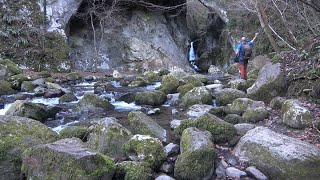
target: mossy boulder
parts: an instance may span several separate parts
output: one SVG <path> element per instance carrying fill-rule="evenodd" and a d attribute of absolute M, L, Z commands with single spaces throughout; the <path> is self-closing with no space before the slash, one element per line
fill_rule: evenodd
<path fill-rule="evenodd" d="M 182 69 L 178 68 L 173 70 L 168 74 L 171 76 L 175 77 L 176 79 L 180 79 L 184 77 L 190 75 Z"/>
<path fill-rule="evenodd" d="M 272 109 L 276 110 L 280 110 L 282 107 L 282 106 L 286 100 L 284 97 L 276 97 L 271 100 L 269 105 Z"/>
<path fill-rule="evenodd" d="M 91 149 L 101 153 L 107 155 L 112 158 L 117 159 L 121 159 L 125 157 L 124 151 L 123 150 L 122 145 L 129 140 L 132 136 L 130 131 L 129 131 L 124 127 L 120 124 L 119 124 L 115 118 L 105 118 L 100 120 L 90 127 L 91 131 L 91 132 L 88 139 L 87 146 Z"/>
<path fill-rule="evenodd" d="M 203 86 L 199 87 L 196 87 L 188 92 L 179 100 L 179 104 L 184 107 L 189 107 L 195 104 L 206 104 L 211 105 L 213 102 L 213 98 L 211 94 L 207 88 Z"/>
<path fill-rule="evenodd" d="M 31 81 L 23 81 L 21 85 L 21 91 L 29 92 L 33 92 L 36 87 L 37 86 L 33 85 Z"/>
<path fill-rule="evenodd" d="M 116 164 L 116 168 L 115 179 L 132 180 L 152 180 L 152 169 L 149 167 L 148 167 L 146 163 L 142 162 L 127 161 L 123 161 L 123 162 Z"/>
<path fill-rule="evenodd" d="M 102 94 L 108 91 L 109 91 L 114 88 L 114 85 L 112 83 L 108 82 L 97 82 L 99 83 L 95 83 L 94 86 L 94 94 Z"/>
<path fill-rule="evenodd" d="M 89 133 L 89 129 L 87 127 L 79 126 L 69 126 L 65 128 L 60 131 L 59 133 L 62 138 L 73 138 L 73 137 L 81 139 L 82 141 L 86 141 L 87 139 L 87 137 Z"/>
<path fill-rule="evenodd" d="M 48 116 L 47 110 L 45 109 L 41 106 L 35 103 L 28 102 L 19 100 L 16 100 L 7 111 L 5 114 L 7 115 L 25 117 L 30 118 L 42 122 L 46 121 Z"/>
<path fill-rule="evenodd" d="M 179 93 L 179 98 L 181 98 L 188 92 L 194 88 L 196 87 L 192 84 L 190 83 L 186 83 L 188 84 L 185 84 L 181 86 L 179 86 L 177 90 Z"/>
<path fill-rule="evenodd" d="M 201 80 L 196 78 L 196 77 L 189 75 L 184 77 L 183 76 L 180 80 L 179 78 L 180 83 L 185 84 L 191 84 L 196 87 L 201 86 L 203 86 L 203 84 Z"/>
<path fill-rule="evenodd" d="M 271 179 L 318 179 L 320 170 L 320 152 L 319 148 L 309 143 L 301 141 L 273 131 L 265 127 L 257 127 L 247 132 L 240 140 L 234 150 L 235 155 L 239 157 L 241 161 L 246 162 L 255 166 Z"/>
<path fill-rule="evenodd" d="M 154 138 L 148 135 L 134 135 L 131 139 L 124 144 L 124 148 L 125 152 L 129 157 L 131 160 L 138 161 L 142 161 L 146 163 L 151 169 L 157 169 L 163 163 L 166 158 L 166 154 L 164 150 L 164 148 L 160 140 L 156 138 Z"/>
<path fill-rule="evenodd" d="M 242 117 L 246 123 L 247 122 L 256 123 L 260 121 L 264 121 L 263 120 L 268 118 L 269 116 L 269 112 L 264 108 L 257 108 L 253 109 L 249 109 L 243 113 Z"/>
<path fill-rule="evenodd" d="M 259 75 L 256 81 L 251 87 L 247 89 L 247 93 L 249 97 L 250 98 L 256 100 L 261 100 L 266 102 L 270 102 L 274 97 L 280 96 L 286 92 L 287 85 L 286 80 L 286 76 L 284 72 L 281 68 L 281 64 L 279 63 L 274 64 L 268 63 L 270 64 L 267 64 L 260 70 Z"/>
<path fill-rule="evenodd" d="M 46 87 L 49 89 L 60 89 L 60 90 L 64 88 L 62 87 L 58 84 L 57 83 L 45 82 Z"/>
<path fill-rule="evenodd" d="M 201 116 L 207 113 L 208 113 L 214 109 L 215 109 L 215 107 L 211 105 L 207 105 L 203 104 L 204 105 L 197 104 L 195 105 L 193 105 L 189 107 L 187 113 L 188 117 L 192 118 L 196 118 Z"/>
<path fill-rule="evenodd" d="M 72 81 L 80 80 L 82 77 L 79 73 L 75 72 L 73 72 L 66 75 L 67 80 Z"/>
<path fill-rule="evenodd" d="M 7 180 L 20 179 L 21 161 L 21 155 L 24 150 L 30 147 L 40 144 L 45 143 L 49 143 L 55 141 L 59 138 L 59 135 L 53 131 L 45 125 L 37 121 L 28 118 L 13 116 L 0 116 L 0 170 L 1 174 L 0 179 L 3 180 Z"/>
<path fill-rule="evenodd" d="M 240 122 L 243 122 L 244 121 L 242 117 L 243 116 L 241 116 L 237 114 L 227 114 L 224 119 L 224 121 L 225 121 L 232 124 L 236 124 Z"/>
<path fill-rule="evenodd" d="M 180 143 L 180 152 L 183 153 L 188 151 L 192 151 L 203 148 L 213 148 L 214 146 L 213 141 L 212 143 L 213 138 L 211 133 L 208 131 L 202 131 L 194 127 L 192 127 L 185 129 L 182 133 Z"/>
<path fill-rule="evenodd" d="M 4 66 L 5 65 L 0 64 L 0 80 L 4 80 L 13 75 L 13 74 L 9 69 Z"/>
<path fill-rule="evenodd" d="M 140 87 L 145 86 L 151 83 L 146 79 L 142 77 L 138 77 L 127 86 Z"/>
<path fill-rule="evenodd" d="M 139 105 L 145 105 L 158 106 L 162 105 L 166 102 L 167 98 L 166 94 L 161 91 L 155 90 L 151 91 L 146 91 L 138 93 L 135 97 L 135 103 Z"/>
<path fill-rule="evenodd" d="M 76 179 L 89 180 L 112 179 L 115 171 L 115 165 L 111 158 L 102 154 L 91 151 L 85 147 L 80 139 L 74 138 L 69 139 L 63 139 L 50 144 L 40 145 L 27 149 L 22 155 L 22 171 L 28 179 L 41 179 L 45 180 L 56 179 Z"/>
<path fill-rule="evenodd" d="M 40 78 L 47 78 L 51 77 L 51 74 L 47 71 L 42 71 L 40 72 L 36 75 Z"/>
<path fill-rule="evenodd" d="M 152 82 L 157 82 L 161 81 L 161 77 L 156 73 L 152 71 L 148 71 L 145 75 L 147 81 Z"/>
<path fill-rule="evenodd" d="M 167 75 L 163 76 L 161 84 L 161 86 L 157 89 L 165 93 L 166 94 L 171 94 L 176 92 L 178 87 L 179 87 L 179 81 L 175 76 L 168 74 L 170 75 Z"/>
<path fill-rule="evenodd" d="M 15 90 L 11 88 L 11 84 L 7 81 L 3 80 L 4 81 L 0 81 L 0 95 L 7 95 L 14 94 L 15 92 Z"/>
<path fill-rule="evenodd" d="M 70 93 L 62 95 L 59 99 L 59 103 L 63 103 L 68 102 L 77 101 L 78 99 L 74 94 Z"/>
<path fill-rule="evenodd" d="M 115 109 L 114 108 L 114 106 L 107 100 L 96 95 L 92 94 L 85 94 L 83 98 L 77 103 L 77 107 L 76 110 L 82 112 L 102 112 Z"/>
<path fill-rule="evenodd" d="M 218 91 L 215 92 L 214 95 L 216 98 L 217 106 L 224 106 L 228 104 L 231 104 L 234 100 L 238 98 L 242 98 L 246 97 L 246 96 L 245 92 L 236 89 L 226 88 L 225 89 Z"/>
<path fill-rule="evenodd" d="M 0 59 L 0 64 L 7 68 L 8 69 L 14 74 L 21 74 L 23 73 L 22 69 L 21 69 L 12 61 L 8 59 Z"/>
<path fill-rule="evenodd" d="M 246 111 L 250 109 L 262 108 L 266 108 L 265 103 L 261 101 L 255 101 L 251 99 L 247 98 L 236 98 L 232 103 L 230 107 L 230 112 L 234 114 L 238 114 L 241 115 Z"/>
<path fill-rule="evenodd" d="M 254 84 L 255 80 L 251 79 L 246 80 L 242 79 L 235 79 L 237 80 L 233 80 L 229 81 L 228 86 L 229 84 L 230 88 L 237 89 L 243 91 L 245 91 Z"/>
<path fill-rule="evenodd" d="M 286 100 L 283 105 L 281 110 L 282 118 L 282 122 L 286 125 L 290 126 L 290 127 L 299 129 L 307 127 L 312 126 L 313 118 L 312 114 L 311 113 L 307 108 L 303 107 L 300 101 L 296 99 L 288 99 L 290 100 Z"/>
<path fill-rule="evenodd" d="M 205 84 L 208 83 L 209 80 L 207 76 L 202 74 L 196 74 L 192 75 L 192 76 L 199 80 L 203 83 Z"/>
<path fill-rule="evenodd" d="M 160 139 L 161 141 L 166 142 L 167 140 L 167 134 L 166 130 L 159 125 L 152 119 L 142 112 L 140 111 L 131 111 L 128 115 L 128 120 L 133 133 L 136 134 L 140 134 L 149 135 Z"/>
<path fill-rule="evenodd" d="M 207 113 L 207 114 L 200 116 L 199 118 L 188 120 L 183 121 L 179 127 L 174 130 L 175 133 L 181 135 L 183 131 L 187 128 L 191 127 L 195 127 L 201 130 L 206 130 L 210 132 L 211 132 L 212 136 L 213 136 L 214 142 L 220 143 L 221 142 L 228 142 L 235 135 L 236 131 L 236 130 L 232 124 L 226 122 L 215 116 L 211 114 Z"/>
<path fill-rule="evenodd" d="M 254 57 L 251 62 L 252 65 L 254 69 L 259 70 L 261 70 L 266 64 L 271 63 L 271 59 L 269 58 L 265 55 L 265 56 L 260 55 L 255 57 Z"/>

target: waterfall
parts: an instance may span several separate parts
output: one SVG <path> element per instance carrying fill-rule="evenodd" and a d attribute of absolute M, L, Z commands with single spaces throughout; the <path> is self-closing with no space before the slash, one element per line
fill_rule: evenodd
<path fill-rule="evenodd" d="M 189 61 L 193 68 L 197 71 L 199 71 L 199 69 L 195 64 L 195 62 L 197 59 L 195 51 L 193 44 L 195 42 L 191 42 L 190 45 L 189 57 Z"/>

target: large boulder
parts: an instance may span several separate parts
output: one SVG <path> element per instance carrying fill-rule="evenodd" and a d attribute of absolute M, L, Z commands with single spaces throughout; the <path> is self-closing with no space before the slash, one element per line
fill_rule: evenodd
<path fill-rule="evenodd" d="M 113 110 L 114 108 L 114 107 L 109 101 L 98 96 L 93 94 L 85 94 L 83 98 L 77 103 L 77 110 L 81 112 L 103 112 L 109 110 Z"/>
<path fill-rule="evenodd" d="M 224 106 L 233 102 L 235 99 L 240 98 L 246 97 L 246 96 L 245 92 L 236 89 L 226 88 L 215 92 L 214 95 L 216 98 L 218 107 L 219 106 Z"/>
<path fill-rule="evenodd" d="M 148 164 L 146 165 L 152 169 L 157 169 L 163 162 L 166 158 L 166 154 L 164 150 L 164 148 L 160 140 L 156 138 L 154 138 L 148 135 L 138 135 L 138 134 L 133 136 L 130 140 L 125 143 L 123 149 L 124 147 L 125 152 L 129 157 L 131 160 L 136 161 L 142 161 Z"/>
<path fill-rule="evenodd" d="M 214 171 L 214 162 L 215 154 L 214 145 L 212 141 L 212 136 L 210 132 L 206 131 L 200 131 L 198 128 L 191 127 L 184 130 L 182 134 L 180 143 L 181 153 L 176 160 L 174 174 L 177 179 L 193 179 L 197 180 L 204 179 L 210 179 Z"/>
<path fill-rule="evenodd" d="M 223 75 L 224 73 L 219 67 L 212 65 L 211 65 L 208 70 L 208 73 L 212 75 Z"/>
<path fill-rule="evenodd" d="M 104 118 L 91 127 L 89 128 L 92 129 L 87 142 L 87 146 L 91 149 L 109 156 L 109 157 L 117 159 L 121 159 L 121 158 L 125 157 L 124 151 L 123 150 L 122 145 L 130 139 L 132 135 L 130 131 L 129 131 L 124 127 L 120 124 L 119 124 L 115 118 Z"/>
<path fill-rule="evenodd" d="M 270 102 L 274 97 L 284 94 L 286 90 L 286 83 L 285 74 L 281 68 L 281 64 L 279 63 L 274 64 L 268 63 L 270 64 L 267 64 L 260 70 L 259 75 L 256 81 L 251 87 L 247 89 L 247 93 L 250 98 L 256 100 L 262 100 L 266 102 Z"/>
<path fill-rule="evenodd" d="M 21 74 L 23 73 L 22 69 L 19 68 L 15 63 L 8 59 L 0 59 L 0 64 L 6 68 L 10 71 L 9 74 L 6 75 L 13 74 L 11 75 Z"/>
<path fill-rule="evenodd" d="M 128 120 L 133 133 L 136 134 L 140 134 L 149 135 L 160 139 L 161 141 L 166 142 L 167 140 L 167 134 L 166 130 L 159 125 L 152 119 L 142 112 L 140 111 L 133 111 L 128 114 Z"/>
<path fill-rule="evenodd" d="M 40 144 L 45 143 L 49 143 L 55 141 L 59 138 L 59 135 L 43 124 L 37 121 L 28 118 L 13 116 L 0 116 L 0 171 L 1 173 L 0 180 L 11 180 L 20 179 L 21 161 L 21 155 L 25 149 Z"/>
<path fill-rule="evenodd" d="M 206 104 L 201 105 L 199 104 L 195 104 L 197 105 L 192 105 L 192 106 L 188 108 L 187 115 L 192 118 L 193 117 L 199 117 L 205 114 L 210 112 L 210 110 L 214 109 L 214 106 L 210 105 L 204 105 Z"/>
<path fill-rule="evenodd" d="M 65 128 L 60 131 L 59 133 L 62 138 L 73 138 L 73 137 L 81 139 L 83 141 L 87 141 L 87 137 L 89 133 L 89 129 L 87 127 L 79 126 L 69 126 Z"/>
<path fill-rule="evenodd" d="M 243 91 L 245 91 L 254 84 L 255 80 L 251 79 L 246 80 L 242 79 L 236 79 L 234 80 L 230 80 L 228 84 L 231 87 L 229 88 L 237 89 Z"/>
<path fill-rule="evenodd" d="M 14 94 L 15 92 L 15 90 L 11 88 L 11 84 L 7 81 L 3 80 L 0 80 L 0 96 L 3 95 L 7 95 Z"/>
<path fill-rule="evenodd" d="M 167 98 L 166 94 L 161 91 L 155 90 L 151 91 L 147 91 L 138 93 L 135 97 L 135 100 L 136 104 L 141 105 L 145 105 L 158 106 L 162 105 L 166 102 Z"/>
<path fill-rule="evenodd" d="M 220 143 L 221 142 L 226 142 L 233 138 L 233 137 L 236 133 L 236 130 L 232 124 L 226 122 L 215 116 L 211 114 L 207 113 L 207 114 L 200 116 L 199 118 L 187 120 L 183 121 L 179 127 L 173 131 L 177 134 L 182 134 L 183 131 L 187 128 L 191 127 L 195 127 L 202 130 L 206 130 L 210 132 L 212 134 L 214 142 Z"/>
<path fill-rule="evenodd" d="M 177 78 L 174 76 L 170 74 L 168 75 L 163 76 L 162 80 L 161 85 L 158 89 L 166 94 L 171 94 L 176 92 L 178 87 L 179 87 L 179 82 L 178 78 Z"/>
<path fill-rule="evenodd" d="M 302 128 L 312 126 L 313 118 L 313 117 L 310 111 L 306 108 L 302 106 L 300 101 L 296 99 L 288 99 L 290 100 L 286 100 L 282 106 L 281 112 L 282 116 L 282 122 L 287 125 L 293 128 Z"/>
<path fill-rule="evenodd" d="M 210 105 L 213 103 L 213 99 L 211 94 L 207 88 L 203 86 L 200 87 L 196 87 L 191 90 L 184 95 L 179 101 L 181 106 L 185 107 L 189 107 L 196 104 L 206 104 Z"/>
<path fill-rule="evenodd" d="M 265 103 L 262 101 L 255 101 L 251 99 L 247 98 L 238 98 L 232 102 L 230 109 L 231 113 L 235 114 L 239 114 L 240 115 L 247 111 L 247 110 L 252 109 L 262 108 L 266 108 Z"/>
<path fill-rule="evenodd" d="M 123 161 L 123 162 L 117 164 L 116 167 L 115 179 L 134 180 L 151 180 L 153 179 L 151 175 L 152 173 L 152 169 L 149 167 L 148 167 L 146 163 L 142 162 L 127 161 Z"/>
<path fill-rule="evenodd" d="M 207 27 L 208 17 L 210 12 L 208 8 L 201 3 L 201 2 L 193 0 L 187 0 L 187 22 L 188 28 L 191 33 L 193 37 L 199 37 L 203 36 L 203 32 L 205 32 L 207 31 Z"/>
<path fill-rule="evenodd" d="M 257 127 L 247 132 L 240 140 L 234 150 L 236 156 L 240 157 L 240 161 L 245 161 L 255 166 L 271 179 L 317 179 L 320 175 L 320 150 L 315 146 L 305 142 L 280 134 L 263 127 Z"/>
<path fill-rule="evenodd" d="M 254 68 L 254 69 L 259 70 L 260 70 L 267 64 L 271 63 L 271 59 L 266 56 L 260 55 L 255 57 L 251 60 L 251 63 Z"/>
<path fill-rule="evenodd" d="M 43 122 L 47 120 L 48 114 L 46 109 L 39 105 L 31 102 L 22 101 L 20 100 L 16 100 L 6 112 L 5 114 L 8 115 L 25 117 L 37 120 L 41 122 Z"/>
<path fill-rule="evenodd" d="M 74 179 L 91 180 L 108 179 L 112 179 L 115 171 L 115 164 L 109 157 L 102 154 L 91 151 L 85 147 L 81 140 L 76 138 L 70 139 L 63 139 L 50 144 L 39 145 L 28 149 L 22 154 L 22 171 L 28 179 Z"/>
<path fill-rule="evenodd" d="M 78 99 L 74 94 L 70 93 L 62 95 L 59 99 L 59 103 L 63 103 L 68 102 L 77 101 Z"/>
<path fill-rule="evenodd" d="M 189 75 L 185 76 L 180 79 L 179 78 L 180 83 L 185 84 L 191 84 L 196 87 L 198 86 L 202 86 L 203 84 L 200 78 L 196 78 L 195 76 L 194 76 Z"/>

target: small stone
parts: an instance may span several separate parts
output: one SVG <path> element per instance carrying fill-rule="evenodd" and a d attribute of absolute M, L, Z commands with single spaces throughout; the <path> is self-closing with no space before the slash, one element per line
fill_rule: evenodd
<path fill-rule="evenodd" d="M 216 163 L 216 165 L 215 173 L 216 173 L 218 179 L 225 179 L 226 177 L 226 167 L 225 169 L 224 164 L 223 166 L 221 162 L 222 161 Z"/>
<path fill-rule="evenodd" d="M 154 108 L 156 109 L 152 109 L 147 112 L 147 115 L 156 115 L 160 114 L 160 108 Z"/>
<path fill-rule="evenodd" d="M 221 165 L 223 165 L 224 169 L 225 168 L 229 167 L 228 163 L 223 160 L 220 161 Z"/>
<path fill-rule="evenodd" d="M 246 167 L 246 171 L 248 174 L 250 176 L 257 179 L 258 180 L 268 180 L 268 179 L 262 172 L 257 169 L 255 168 L 257 167 L 251 166 L 247 168 Z"/>
<path fill-rule="evenodd" d="M 183 120 L 172 120 L 170 123 L 170 127 L 173 129 L 175 129 L 181 125 L 182 121 Z"/>
<path fill-rule="evenodd" d="M 169 162 L 164 162 L 160 168 L 160 171 L 165 173 L 169 173 L 169 174 L 173 173 L 174 169 L 173 165 L 168 163 Z"/>
<path fill-rule="evenodd" d="M 170 143 L 169 144 L 165 146 L 165 151 L 167 156 L 170 156 L 179 154 L 180 146 L 176 144 Z"/>
<path fill-rule="evenodd" d="M 155 180 L 175 180 L 175 179 L 167 175 L 162 175 L 158 176 Z"/>
<path fill-rule="evenodd" d="M 123 75 L 121 74 L 116 70 L 114 70 L 112 76 L 114 77 L 112 78 L 119 79 L 123 78 Z"/>
<path fill-rule="evenodd" d="M 232 156 L 228 157 L 227 161 L 228 163 L 229 164 L 233 166 L 235 166 L 238 162 L 239 158 L 235 156 L 231 155 Z"/>
<path fill-rule="evenodd" d="M 173 116 L 174 115 L 177 115 L 178 114 L 178 110 L 174 109 L 173 108 L 171 112 Z"/>
<path fill-rule="evenodd" d="M 214 80 L 214 84 L 221 84 L 223 83 L 219 80 Z"/>
<path fill-rule="evenodd" d="M 239 179 L 243 176 L 246 176 L 247 175 L 246 172 L 240 170 L 234 167 L 228 167 L 226 170 L 226 172 L 227 176 L 231 178 L 235 178 Z"/>

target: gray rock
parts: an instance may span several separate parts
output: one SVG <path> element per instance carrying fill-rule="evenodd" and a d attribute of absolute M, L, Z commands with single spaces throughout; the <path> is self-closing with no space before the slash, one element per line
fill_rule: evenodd
<path fill-rule="evenodd" d="M 154 108 L 156 109 L 152 109 L 147 112 L 147 115 L 159 115 L 161 111 L 160 108 Z"/>
<path fill-rule="evenodd" d="M 103 112 L 109 110 L 113 110 L 114 108 L 114 107 L 109 101 L 98 96 L 93 94 L 84 94 L 84 96 L 77 104 L 77 110 L 81 112 Z"/>
<path fill-rule="evenodd" d="M 61 89 L 59 90 L 64 89 L 58 84 L 49 82 L 45 82 L 46 87 L 49 89 Z"/>
<path fill-rule="evenodd" d="M 237 131 L 237 135 L 243 136 L 244 135 L 250 130 L 255 128 L 255 125 L 253 124 L 244 123 L 240 124 L 237 124 L 233 126 L 235 127 Z"/>
<path fill-rule="evenodd" d="M 180 126 L 182 121 L 183 120 L 173 120 L 170 122 L 170 126 L 173 130 L 174 129 Z"/>
<path fill-rule="evenodd" d="M 178 115 L 179 112 L 177 111 L 179 110 L 173 109 L 172 108 L 171 114 L 174 115 Z"/>
<path fill-rule="evenodd" d="M 114 70 L 112 74 L 113 78 L 118 79 L 124 78 L 123 77 L 123 76 L 119 71 L 115 70 Z"/>
<path fill-rule="evenodd" d="M 173 165 L 168 163 L 169 162 L 165 162 L 161 165 L 160 170 L 160 171 L 166 173 L 170 174 L 173 173 L 174 168 Z"/>
<path fill-rule="evenodd" d="M 215 108 L 211 105 L 203 105 L 195 104 L 197 105 L 193 105 L 190 107 L 188 109 L 187 115 L 190 117 L 198 117 L 207 113 L 212 109 Z"/>
<path fill-rule="evenodd" d="M 271 59 L 266 56 L 259 55 L 259 56 L 254 57 L 251 62 L 252 66 L 257 70 L 261 70 L 265 65 L 271 63 Z"/>
<path fill-rule="evenodd" d="M 166 142 L 167 140 L 167 133 L 165 129 L 160 126 L 152 119 L 140 111 L 133 111 L 128 114 L 128 120 L 134 134 L 140 134 L 151 135 L 151 136 L 159 138 L 161 141 Z"/>
<path fill-rule="evenodd" d="M 213 98 L 211 94 L 208 89 L 207 89 L 203 86 L 201 87 L 195 87 L 195 88 L 191 90 L 183 96 L 180 100 L 180 105 L 184 107 L 189 107 L 196 104 L 206 104 L 211 105 L 213 102 Z"/>
<path fill-rule="evenodd" d="M 220 75 L 224 74 L 222 70 L 218 67 L 217 66 L 211 65 L 208 70 L 208 73 L 212 75 Z"/>
<path fill-rule="evenodd" d="M 45 79 L 44 78 L 40 78 L 38 79 L 37 79 L 33 81 L 32 82 L 33 85 L 38 86 L 45 86 Z"/>
<path fill-rule="evenodd" d="M 223 89 L 224 86 L 221 84 L 211 84 L 204 86 L 212 92 L 215 92 Z"/>
<path fill-rule="evenodd" d="M 229 155 L 227 158 L 227 163 L 231 165 L 231 166 L 235 166 L 239 161 L 239 158 L 233 155 Z"/>
<path fill-rule="evenodd" d="M 226 174 L 228 177 L 240 179 L 242 176 L 246 176 L 247 175 L 246 172 L 240 170 L 234 167 L 229 167 L 227 168 L 226 169 Z"/>
<path fill-rule="evenodd" d="M 212 143 L 213 138 L 211 133 L 208 131 L 200 131 L 199 129 L 192 127 L 185 129 L 182 134 L 180 144 L 180 152 L 183 153 L 187 151 L 194 151 L 198 149 L 205 148 L 209 148 L 213 147 L 213 141 Z"/>
<path fill-rule="evenodd" d="M 282 106 L 286 100 L 285 98 L 281 97 L 277 97 L 273 98 L 270 102 L 269 106 L 273 109 L 275 110 L 279 110 L 283 107 Z"/>
<path fill-rule="evenodd" d="M 257 100 L 262 100 L 266 102 L 270 102 L 273 98 L 278 96 L 284 94 L 286 90 L 286 84 L 285 75 L 283 71 L 281 70 L 280 63 L 273 64 L 269 63 L 268 63 L 260 70 L 258 78 L 254 84 L 249 88 L 247 90 L 247 94 L 248 94 L 250 98 Z"/>
<path fill-rule="evenodd" d="M 319 177 L 320 167 L 320 150 L 315 146 L 305 142 L 274 132 L 264 127 L 256 127 L 245 134 L 240 140 L 234 150 L 235 155 L 239 157 L 242 162 L 244 161 L 254 165 L 263 172 L 271 179 L 275 178 L 278 179 L 315 179 Z"/>
<path fill-rule="evenodd" d="M 62 93 L 61 89 L 46 89 L 43 96 L 45 97 L 43 98 L 52 98 L 59 97 L 63 95 L 63 91 Z"/>
<path fill-rule="evenodd" d="M 215 172 L 217 176 L 218 179 L 225 179 L 226 177 L 226 167 L 221 164 L 223 163 L 219 162 L 216 162 L 216 168 Z"/>
<path fill-rule="evenodd" d="M 176 144 L 170 143 L 169 144 L 165 146 L 165 150 L 166 154 L 168 157 L 170 156 L 179 154 L 180 148 L 180 146 Z"/>
<path fill-rule="evenodd" d="M 251 166 L 249 167 L 247 167 L 246 170 L 247 174 L 252 177 L 258 180 L 268 180 L 268 179 L 262 172 L 257 169 L 255 168 L 257 167 Z"/>
<path fill-rule="evenodd" d="M 162 175 L 158 176 L 155 180 L 175 180 L 175 179 L 167 175 Z"/>
<path fill-rule="evenodd" d="M 242 117 L 240 115 L 234 114 L 227 114 L 224 119 L 224 121 L 225 121 L 232 124 L 236 124 L 240 122 L 243 122 L 244 121 Z"/>
<path fill-rule="evenodd" d="M 138 93 L 135 97 L 135 100 L 136 104 L 141 105 L 145 105 L 158 106 L 162 105 L 166 102 L 167 98 L 166 94 L 161 91 L 154 90 L 152 91 L 147 91 Z"/>
<path fill-rule="evenodd" d="M 224 106 L 231 103 L 238 98 L 242 98 L 246 97 L 246 96 L 245 92 L 238 90 L 229 88 L 225 88 L 225 89 L 215 92 L 214 95 L 216 98 L 217 102 L 217 106 Z"/>
<path fill-rule="evenodd" d="M 269 117 L 269 113 L 266 109 L 262 108 L 257 108 L 253 109 L 248 109 L 248 110 L 244 112 L 242 116 L 245 122 L 249 122 L 256 123 L 260 121 L 264 121 L 263 120 L 268 118 Z"/>
<path fill-rule="evenodd" d="M 259 108 L 266 109 L 265 103 L 262 101 L 255 101 L 251 99 L 247 98 L 238 98 L 232 102 L 230 109 L 231 113 L 237 114 L 241 115 L 242 114 L 246 111 L 250 109 L 255 109 Z"/>
<path fill-rule="evenodd" d="M 300 101 L 295 99 L 288 99 L 290 100 L 286 100 L 283 105 L 281 110 L 282 118 L 282 122 L 287 125 L 293 128 L 301 128 L 308 127 L 312 125 L 313 117 L 310 111 L 306 108 L 302 106 Z"/>

